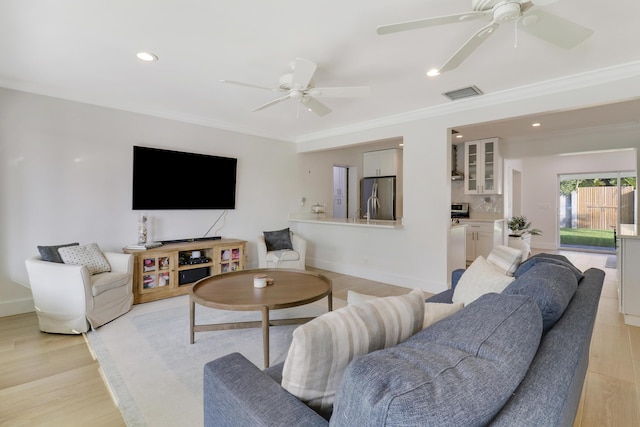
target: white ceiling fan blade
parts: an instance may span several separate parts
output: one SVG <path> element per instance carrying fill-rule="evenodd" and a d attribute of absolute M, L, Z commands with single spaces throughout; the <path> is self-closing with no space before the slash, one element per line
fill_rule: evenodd
<path fill-rule="evenodd" d="M 290 93 L 286 95 L 261 105 L 252 110 L 253 112 L 258 111 L 264 109 L 268 107 L 284 101 L 290 98 Z"/>
<path fill-rule="evenodd" d="M 278 91 L 278 89 L 270 88 L 256 85 L 247 83 L 229 80 L 221 80 L 222 83 L 232 84 L 242 86 L 271 91 Z"/>
<path fill-rule="evenodd" d="M 440 74 L 444 72 L 449 71 L 457 67 L 472 53 L 499 27 L 499 23 L 492 22 L 492 23 L 480 29 L 460 48 L 447 61 L 439 70 Z"/>
<path fill-rule="evenodd" d="M 558 1 L 559 0 L 535 0 L 535 5 L 538 6 L 545 6 L 549 5 Z"/>
<path fill-rule="evenodd" d="M 539 9 L 535 9 L 525 14 L 522 19 L 520 29 L 525 32 L 542 39 L 557 46 L 567 49 L 572 49 L 587 39 L 593 34 L 593 30 L 585 27 L 561 17 L 549 13 Z"/>
<path fill-rule="evenodd" d="M 469 12 L 432 18 L 409 21 L 394 24 L 382 25 L 377 27 L 377 34 L 381 35 L 386 34 L 434 26 L 478 19 L 491 15 L 491 12 L 483 11 L 471 11 Z"/>
<path fill-rule="evenodd" d="M 366 86 L 355 86 L 351 87 L 326 87 L 314 88 L 308 93 L 314 97 L 349 98 L 358 98 L 367 97 L 371 95 L 371 89 Z"/>
<path fill-rule="evenodd" d="M 292 82 L 293 88 L 302 89 L 302 90 L 307 88 L 316 70 L 317 66 L 316 64 L 308 60 L 301 58 L 296 58 L 293 73 Z"/>
<path fill-rule="evenodd" d="M 307 108 L 315 113 L 319 116 L 323 116 L 330 113 L 332 111 L 328 107 L 313 97 L 308 95 L 303 97 L 301 101 Z"/>

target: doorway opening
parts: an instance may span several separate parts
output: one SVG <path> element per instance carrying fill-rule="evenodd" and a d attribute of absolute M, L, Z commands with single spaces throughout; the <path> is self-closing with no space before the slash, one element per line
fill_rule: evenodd
<path fill-rule="evenodd" d="M 615 252 L 616 246 L 616 234 L 634 228 L 637 205 L 637 185 L 635 173 L 619 171 L 608 173 L 590 173 L 559 175 L 559 211 L 558 226 L 560 248 L 599 252 Z"/>

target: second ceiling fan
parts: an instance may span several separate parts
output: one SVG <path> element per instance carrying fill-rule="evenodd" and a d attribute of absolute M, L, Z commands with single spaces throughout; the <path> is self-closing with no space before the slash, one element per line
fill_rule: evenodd
<path fill-rule="evenodd" d="M 296 58 L 295 62 L 291 64 L 292 72 L 282 75 L 279 80 L 279 86 L 276 88 L 272 88 L 230 80 L 222 80 L 222 82 L 232 84 L 266 90 L 285 93 L 283 95 L 253 109 L 252 111 L 258 111 L 290 99 L 297 100 L 309 110 L 320 116 L 324 116 L 332 111 L 316 98 L 342 98 L 365 97 L 370 95 L 370 88 L 365 86 L 325 87 L 315 87 L 314 81 L 312 80 L 318 66 L 311 61 L 301 58 Z"/>
<path fill-rule="evenodd" d="M 537 7 L 550 4 L 558 0 L 538 0 L 534 1 L 516 0 L 472 0 L 472 11 L 457 14 L 417 20 L 379 26 L 376 31 L 380 35 L 446 24 L 482 19 L 491 21 L 477 31 L 438 69 L 432 71 L 429 75 L 436 75 L 456 68 L 468 57 L 503 23 L 515 20 L 519 28 L 530 34 L 562 48 L 571 49 L 590 37 L 594 31 L 569 20 L 547 12 Z"/>

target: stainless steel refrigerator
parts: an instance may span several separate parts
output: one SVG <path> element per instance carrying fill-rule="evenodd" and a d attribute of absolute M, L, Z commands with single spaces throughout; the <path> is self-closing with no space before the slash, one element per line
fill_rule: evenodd
<path fill-rule="evenodd" d="M 368 211 L 370 215 L 369 218 L 379 220 L 396 220 L 396 176 L 386 176 L 384 177 L 374 177 L 364 178 L 361 180 L 360 197 L 360 218 L 366 218 Z"/>

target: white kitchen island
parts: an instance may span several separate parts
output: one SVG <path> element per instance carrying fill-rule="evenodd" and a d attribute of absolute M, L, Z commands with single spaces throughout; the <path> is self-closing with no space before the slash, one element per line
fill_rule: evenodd
<path fill-rule="evenodd" d="M 638 261 L 640 258 L 640 236 L 637 235 L 637 230 L 632 226 L 632 228 L 621 226 L 621 234 L 617 236 L 617 267 L 619 310 L 624 316 L 624 320 L 626 324 L 634 326 L 640 326 L 640 264 Z"/>
<path fill-rule="evenodd" d="M 449 289 L 451 286 L 451 275 L 454 270 L 459 269 L 466 269 L 466 251 L 467 253 L 466 244 L 467 244 L 466 235 L 467 224 L 458 224 L 452 223 L 449 236 L 447 259 L 448 283 Z"/>
<path fill-rule="evenodd" d="M 402 228 L 402 220 L 398 220 L 394 221 L 390 220 L 372 220 L 349 218 L 335 218 L 329 217 L 325 218 L 321 216 L 309 218 L 310 217 L 295 217 L 291 216 L 288 221 L 298 222 L 322 224 L 346 226 L 361 227 L 387 228 L 392 229 Z"/>

